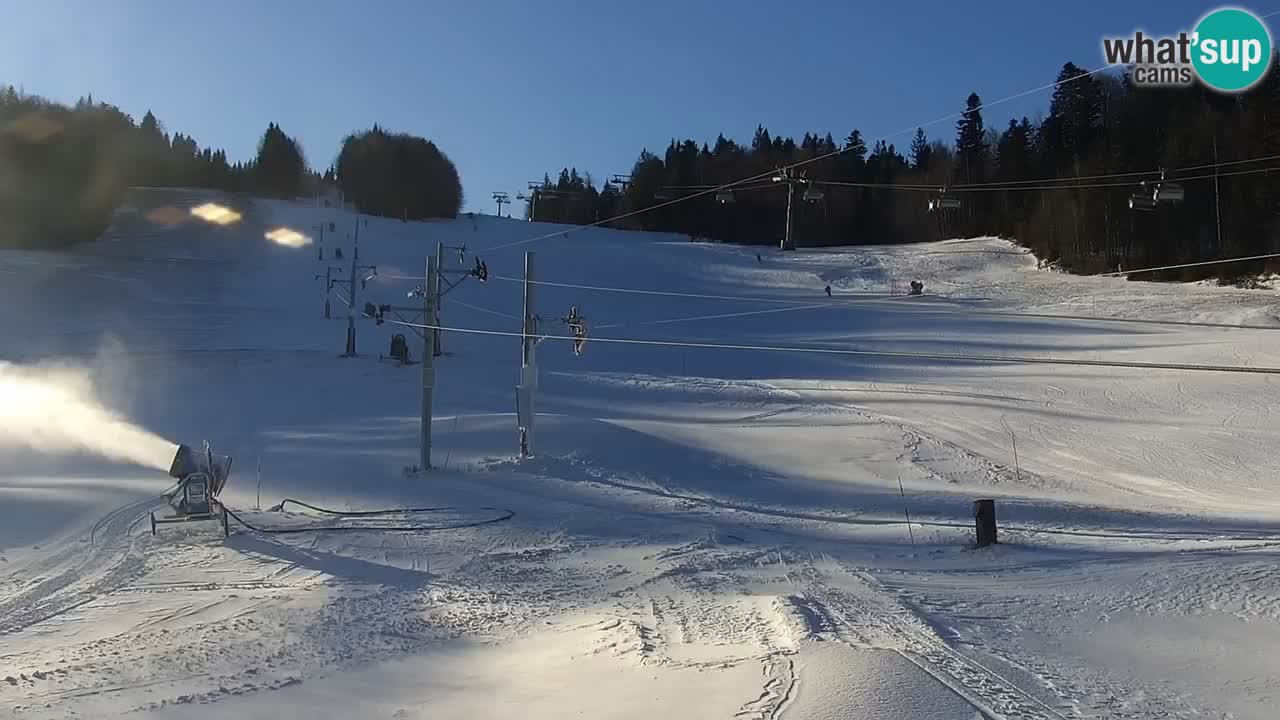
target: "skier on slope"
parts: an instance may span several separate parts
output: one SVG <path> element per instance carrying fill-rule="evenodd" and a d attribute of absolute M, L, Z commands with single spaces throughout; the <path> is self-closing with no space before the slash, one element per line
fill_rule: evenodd
<path fill-rule="evenodd" d="M 832 297 L 832 292 L 831 287 L 828 283 L 825 288 L 825 291 L 828 297 Z"/>

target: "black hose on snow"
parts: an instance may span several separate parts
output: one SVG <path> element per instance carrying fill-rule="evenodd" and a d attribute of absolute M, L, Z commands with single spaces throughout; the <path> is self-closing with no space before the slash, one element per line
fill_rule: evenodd
<path fill-rule="evenodd" d="M 353 531 L 376 532 L 429 532 L 477 527 L 506 521 L 514 517 L 515 512 L 509 509 L 481 506 L 473 509 L 495 512 L 499 515 L 487 519 L 438 525 L 362 526 L 331 526 L 284 528 L 261 528 L 251 524 L 223 505 L 224 509 L 229 516 L 251 531 L 267 534 L 285 534 L 309 532 L 338 532 Z M 282 511 L 285 504 L 291 503 L 322 514 L 338 517 L 375 517 L 465 510 L 473 508 L 448 507 L 418 507 L 355 511 L 340 511 L 323 508 L 293 499 L 286 499 L 267 511 Z"/>

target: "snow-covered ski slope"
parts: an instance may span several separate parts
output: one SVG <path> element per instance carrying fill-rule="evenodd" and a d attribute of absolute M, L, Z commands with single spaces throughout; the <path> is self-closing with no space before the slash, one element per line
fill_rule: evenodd
<path fill-rule="evenodd" d="M 394 332 L 406 333 L 415 360 L 422 344 L 408 327 L 358 320 L 358 358 L 342 358 L 347 307 L 335 294 L 331 320 L 323 317 L 326 265 L 345 265 L 359 221 L 361 263 L 377 266 L 359 302 L 413 304 L 407 297 L 437 242 L 468 248 L 465 264 L 449 254 L 445 268 L 469 268 L 478 254 L 489 265 L 490 282 L 467 279 L 444 298 L 443 321 L 449 327 L 518 332 L 524 250 L 535 250 L 536 304 L 548 334 L 566 334 L 556 320 L 575 304 L 596 338 L 638 338 L 682 343 L 1280 368 L 1280 311 L 1274 292 L 1080 278 L 1038 270 L 1034 258 L 1006 241 L 986 239 L 792 253 L 689 243 L 682 237 L 575 229 L 486 217 L 412 224 L 283 202 L 233 199 L 201 191 L 139 191 L 102 240 L 69 253 L 0 252 L 5 370 L 38 376 L 52 361 L 90 377 L 103 404 L 174 443 L 207 440 L 237 460 L 224 498 L 246 521 L 305 532 L 271 536 L 239 528 L 225 540 L 214 523 L 164 527 L 152 538 L 145 516 L 169 481 L 163 472 L 86 453 L 57 452 L 19 431 L 37 409 L 0 416 L 0 707 L 17 717 L 103 717 L 138 711 L 163 717 L 1273 718 L 1280 668 L 1278 433 L 1270 412 L 1280 398 L 1273 375 L 590 342 L 581 357 L 557 339 L 540 345 L 535 457 L 516 460 L 515 390 L 520 340 L 509 336 L 446 333 L 437 364 L 434 471 L 405 476 L 417 460 L 419 369 L 378 362 Z M 388 520 L 338 519 L 265 509 L 289 497 L 336 509 L 438 507 Z M 996 497 L 1002 545 L 974 550 L 972 500 Z M 263 237 L 279 226 L 317 237 L 323 225 L 326 258 L 338 241 L 347 256 L 320 262 L 316 244 L 294 249 Z M 233 206 L 244 215 L 234 226 L 204 224 L 188 210 L 209 200 Z M 911 279 L 925 282 L 925 296 L 903 297 Z"/>

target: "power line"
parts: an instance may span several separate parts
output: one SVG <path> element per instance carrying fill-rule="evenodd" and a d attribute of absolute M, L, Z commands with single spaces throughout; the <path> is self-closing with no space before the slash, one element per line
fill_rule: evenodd
<path fill-rule="evenodd" d="M 698 197 L 728 189 L 774 175 L 777 170 L 788 170 L 842 154 L 853 148 L 843 147 L 821 155 L 784 166 L 780 168 L 700 191 L 693 194 L 625 213 L 584 225 L 576 226 L 564 231 L 549 233 L 534 237 L 490 247 L 487 251 L 495 251 L 542 240 L 603 225 Z M 983 110 L 1045 90 L 1054 88 L 1123 66 L 1123 63 L 1113 63 L 1099 68 L 998 99 L 980 104 L 974 108 L 954 113 L 923 123 L 902 128 L 873 139 L 885 140 L 916 128 L 923 128 L 962 117 L 969 113 Z M 1280 14 L 1278 10 L 1258 17 L 1264 19 Z"/>
<path fill-rule="evenodd" d="M 790 170 L 842 154 L 850 150 L 850 146 L 841 148 L 778 168 L 684 196 L 621 214 L 585 225 L 575 226 L 567 230 L 554 232 L 490 247 L 485 250 L 491 252 L 534 242 L 607 224 L 699 197 L 729 189 L 758 180 L 772 177 L 781 170 Z M 920 124 L 916 124 L 872 139 L 884 140 L 917 128 L 927 127 L 961 117 L 970 112 L 976 112 L 1045 90 L 1050 89 L 1086 78 L 1121 65 L 1117 63 L 1109 65 L 1062 80 L 1047 84 L 993 101 L 980 104 L 974 108 L 951 114 Z"/>
<path fill-rule="evenodd" d="M 840 306 L 830 302 L 825 302 L 808 305 L 801 305 L 788 307 L 729 313 L 671 318 L 655 320 L 614 323 L 594 326 L 596 329 L 681 323 L 717 319 L 725 319 L 817 309 L 827 309 Z"/>
<path fill-rule="evenodd" d="M 665 184 L 661 186 L 664 189 L 684 189 L 688 190 L 711 189 L 718 189 L 719 186 L 711 184 L 687 185 L 671 185 Z M 772 182 L 762 183 L 755 185 L 741 186 L 734 188 L 738 191 L 743 191 L 774 187 L 778 187 L 778 185 Z"/>
<path fill-rule="evenodd" d="M 1280 257 L 1280 253 L 1269 254 L 1205 261 L 1144 268 L 1097 274 L 1101 277 L 1109 277 L 1126 276 L 1139 273 L 1211 265 L 1274 258 Z"/>
<path fill-rule="evenodd" d="M 969 192 L 1006 190 L 1027 191 L 1062 190 L 1119 187 L 1133 187 L 1133 181 L 1126 182 L 1094 183 L 1068 185 L 1003 187 L 987 188 L 972 187 L 966 188 L 948 188 L 948 191 Z M 1268 173 L 1273 171 L 1280 170 L 1277 166 L 1247 170 L 1242 170 L 1226 173 L 1209 174 L 1171 178 L 1165 180 L 1180 182 L 1213 178 Z"/>
<path fill-rule="evenodd" d="M 1236 324 L 1221 322 L 1187 321 L 1147 318 L 1102 317 L 1092 316 L 972 309 L 926 308 L 900 303 L 900 312 L 920 314 L 1005 317 L 1014 318 L 1060 320 L 1096 323 L 1117 323 L 1206 328 L 1214 328 L 1234 330 L 1255 330 L 1280 331 L 1280 326 L 1266 325 Z M 866 303 L 893 302 L 889 300 L 866 299 Z"/>
<path fill-rule="evenodd" d="M 848 303 L 869 304 L 894 304 L 897 312 L 931 315 L 985 316 L 1018 319 L 1040 319 L 1073 321 L 1095 323 L 1115 323 L 1166 326 L 1214 328 L 1233 330 L 1280 330 L 1280 326 L 1146 318 L 1128 318 L 974 309 L 930 308 L 911 304 L 906 298 L 869 293 L 863 296 L 842 295 L 840 300 L 815 303 L 808 300 L 688 293 L 531 280 L 530 284 L 602 292 L 662 296 L 682 298 L 793 305 L 787 310 L 794 310 L 848 307 Z M 704 319 L 717 319 L 770 313 L 774 310 L 686 317 L 651 321 L 616 323 L 598 327 L 616 327 L 687 322 Z M 455 300 L 459 304 L 472 309 L 508 319 L 519 320 L 518 316 L 507 314 Z M 1138 270 L 1104 274 L 1096 277 L 1113 276 L 1167 268 L 1145 268 Z M 491 275 L 491 279 L 515 282 L 524 282 L 519 278 Z M 380 275 L 380 277 L 400 277 L 404 279 L 422 281 L 421 277 Z M 1257 256 L 1232 260 L 1260 259 L 1274 256 Z"/>
<path fill-rule="evenodd" d="M 531 284 L 591 291 L 658 296 L 731 301 L 789 304 L 809 304 L 812 300 L 770 298 L 692 293 L 589 285 L 548 281 L 531 281 Z M 491 279 L 512 282 L 524 282 L 523 278 L 517 278 L 502 276 L 491 276 Z"/>
<path fill-rule="evenodd" d="M 1024 185 L 1010 186 L 1000 183 L 985 183 L 945 187 L 947 192 L 1036 191 L 1067 190 L 1122 187 L 1134 187 L 1134 181 L 1125 182 L 1091 183 L 1028 186 Z M 811 181 L 816 185 L 866 188 L 920 192 L 936 192 L 941 188 L 937 185 L 846 182 L 836 181 Z M 1180 182 L 1213 178 L 1268 173 L 1279 170 L 1279 166 L 1230 172 L 1171 178 L 1165 178 L 1166 181 Z M 1256 161 L 1236 161 L 1236 164 Z"/>
<path fill-rule="evenodd" d="M 846 356 L 919 359 L 1006 364 L 1042 364 L 1126 368 L 1148 370 L 1158 369 L 1186 371 L 1261 374 L 1280 374 L 1280 368 L 1218 365 L 1200 365 L 1176 363 L 1154 363 L 1017 356 L 987 356 L 895 351 L 882 351 L 794 346 L 760 345 L 624 338 L 591 338 L 588 342 L 634 345 L 753 351 L 786 352 Z M 426 329 L 467 334 L 509 337 L 526 337 L 523 333 L 430 325 L 387 320 L 391 323 Z M 538 339 L 577 341 L 582 339 L 569 335 L 537 334 Z"/>
<path fill-rule="evenodd" d="M 467 303 L 459 299 L 454 299 L 450 302 L 476 311 L 504 318 L 518 321 L 522 318 L 519 316 Z"/>
<path fill-rule="evenodd" d="M 902 297 L 861 297 L 846 299 L 857 301 L 859 305 L 870 304 L 892 304 L 897 306 L 892 311 L 923 315 L 943 315 L 992 317 L 1037 320 L 1058 320 L 1091 323 L 1111 323 L 1238 330 L 1280 331 L 1280 326 L 1150 318 L 1134 318 L 992 310 L 921 307 Z M 750 316 L 815 309 L 837 309 L 850 307 L 847 302 L 831 301 L 809 304 L 794 304 L 802 301 L 758 298 L 734 298 L 723 296 L 727 299 L 745 300 L 763 303 L 788 303 L 789 307 L 784 308 L 670 318 L 654 320 L 621 322 L 594 326 L 598 329 L 679 323 Z M 458 300 L 454 301 L 472 309 L 508 319 L 521 320 L 516 316 L 473 305 Z M 628 289 L 612 289 L 600 287 L 594 289 L 606 291 L 633 292 Z"/>
<path fill-rule="evenodd" d="M 1121 323 L 1250 330 L 1280 330 L 1278 326 L 1171 320 L 1152 318 L 1128 318 L 1064 315 L 1060 314 L 974 309 L 925 308 L 912 305 L 905 298 L 868 293 L 865 297 L 842 295 L 840 301 L 825 302 L 818 305 L 809 305 L 809 300 L 699 294 L 554 282 L 550 281 L 529 281 L 535 284 L 602 292 L 666 296 L 687 298 L 781 304 L 815 308 L 824 306 L 845 307 L 850 302 L 861 304 L 895 304 L 898 311 L 922 314 L 982 316 L 1081 321 L 1104 323 Z M 524 282 L 518 278 L 495 276 L 494 279 L 516 282 Z M 706 316 L 710 319 L 719 316 Z"/>
<path fill-rule="evenodd" d="M 946 186 L 948 190 L 956 190 L 964 188 L 1006 186 L 1052 183 L 1075 183 L 1082 180 L 1108 179 L 1120 177 L 1134 177 L 1148 175 L 1160 175 L 1161 170 L 1147 170 L 1098 174 L 1093 175 L 1001 181 L 992 181 L 980 183 L 969 183 Z M 1220 162 L 1216 162 L 1178 168 L 1164 168 L 1165 173 L 1177 173 L 1232 166 L 1267 161 L 1280 160 L 1280 154 Z M 1176 181 L 1183 178 L 1166 177 L 1165 180 Z M 938 188 L 936 185 L 924 187 Z"/>

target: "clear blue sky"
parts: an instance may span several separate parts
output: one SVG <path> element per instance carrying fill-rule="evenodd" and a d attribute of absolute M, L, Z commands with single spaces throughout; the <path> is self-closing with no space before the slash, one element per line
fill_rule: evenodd
<path fill-rule="evenodd" d="M 168 129 L 227 150 L 232 159 L 249 159 L 266 124 L 276 122 L 301 141 L 311 166 L 322 169 L 334 160 L 343 135 L 375 123 L 429 137 L 455 161 L 463 180 L 467 209 L 492 212 L 491 191 L 519 191 L 530 180 L 572 164 L 600 179 L 628 171 L 642 147 L 660 152 L 672 137 L 713 140 L 718 133 L 747 142 L 757 124 L 797 138 L 807 130 L 830 132 L 840 141 L 855 126 L 870 140 L 958 111 L 971 90 L 990 101 L 1050 82 L 1068 59 L 1091 69 L 1102 64 L 1100 37 L 1139 30 L 1166 33 L 1188 28 L 1215 3 L 1174 0 L 1057 3 L 810 0 L 798 3 L 745 0 L 530 0 L 440 1 L 268 0 L 252 1 L 33 0 L 5 3 L 0 12 L 0 81 L 22 86 L 28 92 L 68 102 L 86 93 L 115 104 L 138 119 L 151 108 Z M 1050 96 L 1045 92 L 987 110 L 987 126 L 1003 126 L 1011 116 L 1042 114 Z M 954 124 L 947 122 L 925 128 L 931 136 L 953 140 Z M 1259 15 L 1280 8 L 1247 3 Z M 910 132 L 887 138 L 905 147 Z"/>

